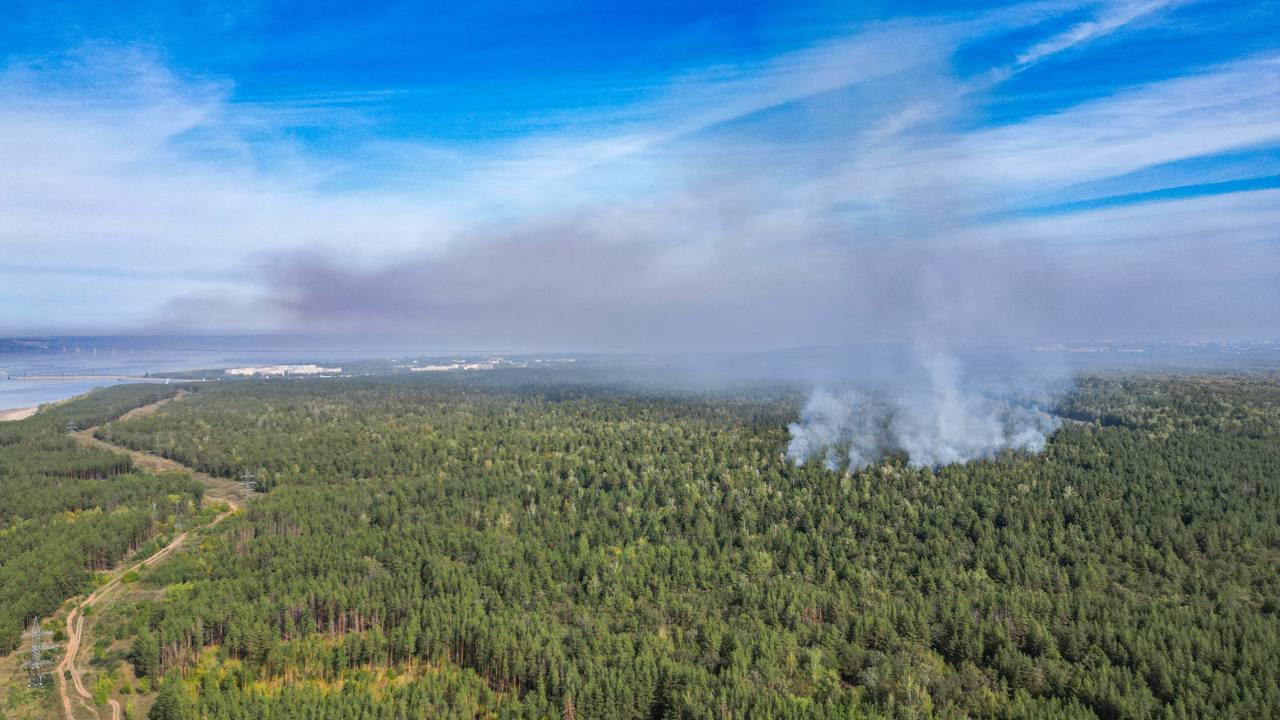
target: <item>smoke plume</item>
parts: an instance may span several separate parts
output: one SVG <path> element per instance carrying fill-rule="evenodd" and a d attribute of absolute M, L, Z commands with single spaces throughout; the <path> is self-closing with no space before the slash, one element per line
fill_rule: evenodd
<path fill-rule="evenodd" d="M 1061 421 L 1050 412 L 1053 399 L 1066 390 L 1067 382 L 1031 374 L 1011 375 L 1007 371 L 985 372 L 968 371 L 956 356 L 933 352 L 916 361 L 919 366 L 901 376 L 873 384 L 833 391 L 819 389 L 809 398 L 798 421 L 790 425 L 789 459 L 798 464 L 819 459 L 829 470 L 858 470 L 892 456 L 902 456 L 911 467 L 934 467 L 992 457 L 1006 450 L 1040 452 Z"/>

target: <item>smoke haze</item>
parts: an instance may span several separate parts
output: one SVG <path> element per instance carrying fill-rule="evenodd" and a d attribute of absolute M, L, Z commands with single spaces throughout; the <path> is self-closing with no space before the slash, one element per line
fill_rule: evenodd
<path fill-rule="evenodd" d="M 830 470 L 856 470 L 875 464 L 892 455 L 902 455 L 911 467 L 934 467 L 992 457 L 1006 450 L 1040 452 L 1061 421 L 1050 412 L 1053 400 L 1069 389 L 1069 380 L 1036 373 L 980 377 L 948 355 L 934 354 L 921 358 L 916 366 L 907 368 L 901 376 L 873 385 L 836 391 L 818 390 L 809 398 L 798 421 L 789 426 L 791 437 L 786 454 L 796 464 L 818 459 Z"/>

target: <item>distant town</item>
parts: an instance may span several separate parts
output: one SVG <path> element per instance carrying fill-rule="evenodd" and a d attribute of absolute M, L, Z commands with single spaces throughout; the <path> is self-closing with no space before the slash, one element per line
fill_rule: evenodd
<path fill-rule="evenodd" d="M 270 376 L 303 375 L 307 376 L 322 375 L 336 375 L 342 373 L 342 367 L 324 367 L 314 364 L 280 364 L 266 366 L 229 368 L 224 371 L 226 375 L 239 376 Z"/>
<path fill-rule="evenodd" d="M 358 367 L 336 367 L 310 363 L 235 367 L 222 370 L 223 375 L 237 377 L 331 377 L 402 372 L 452 372 L 485 371 L 508 368 L 546 367 L 576 363 L 576 358 L 537 358 L 516 360 L 495 356 L 482 359 L 468 358 L 458 358 L 443 360 L 437 358 L 403 361 L 380 367 L 370 367 L 368 362 L 360 363 Z"/>

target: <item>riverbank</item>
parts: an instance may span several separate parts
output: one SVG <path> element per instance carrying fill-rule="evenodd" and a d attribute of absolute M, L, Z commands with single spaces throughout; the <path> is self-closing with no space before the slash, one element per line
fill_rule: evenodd
<path fill-rule="evenodd" d="M 20 408 L 4 410 L 0 410 L 0 422 L 21 420 L 32 416 L 38 411 L 38 407 L 28 407 L 26 408 Z"/>
<path fill-rule="evenodd" d="M 113 374 L 31 374 L 29 375 L 17 375 L 9 377 L 8 380 L 19 381 L 46 382 L 55 381 L 102 381 L 122 383 L 129 382 L 148 382 L 153 383 L 160 382 L 169 383 L 171 378 L 136 375 Z"/>
<path fill-rule="evenodd" d="M 98 388 L 121 384 L 140 383 L 164 383 L 164 379 L 143 379 L 125 374 L 14 375 L 10 373 L 8 379 L 0 380 L 0 413 L 8 413 L 15 409 L 28 409 L 62 401 L 82 395 Z M 17 418 L 3 417 L 8 420 Z"/>

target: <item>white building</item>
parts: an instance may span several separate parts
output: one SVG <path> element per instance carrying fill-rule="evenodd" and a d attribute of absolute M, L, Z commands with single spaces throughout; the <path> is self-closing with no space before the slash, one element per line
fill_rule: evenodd
<path fill-rule="evenodd" d="M 289 365 L 274 365 L 268 366 L 232 368 L 225 370 L 225 374 L 236 376 L 271 376 L 336 374 L 341 372 L 341 368 L 328 368 L 313 364 L 291 364 Z"/>

